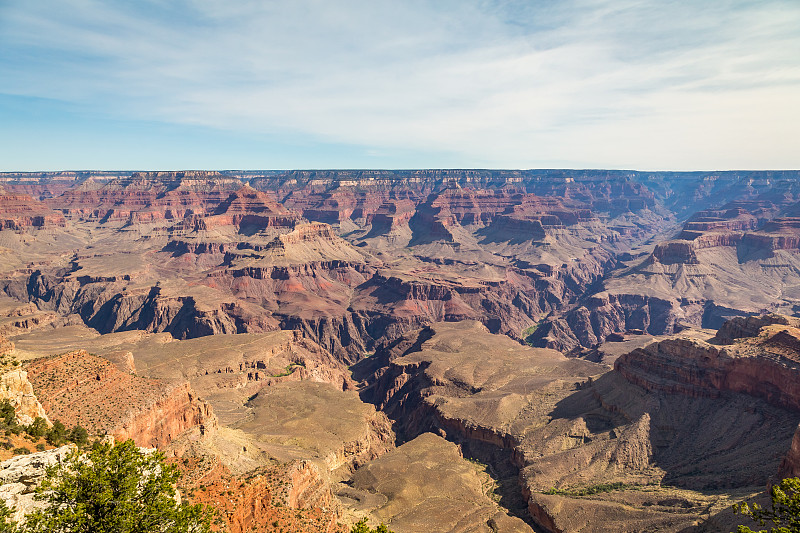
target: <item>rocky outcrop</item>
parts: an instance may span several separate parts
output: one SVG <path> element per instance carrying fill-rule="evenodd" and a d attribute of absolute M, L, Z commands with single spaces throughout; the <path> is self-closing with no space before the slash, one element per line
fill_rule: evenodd
<path fill-rule="evenodd" d="M 727 345 L 733 344 L 737 339 L 741 339 L 757 337 L 764 327 L 773 325 L 786 326 L 794 328 L 800 327 L 800 319 L 783 315 L 773 314 L 759 316 L 737 317 L 727 321 L 719 328 L 713 340 L 716 344 Z"/>
<path fill-rule="evenodd" d="M 603 342 L 613 334 L 632 330 L 652 334 L 671 334 L 682 329 L 682 322 L 693 323 L 701 322 L 706 312 L 702 302 L 675 299 L 671 300 L 635 294 L 617 294 L 601 292 L 586 299 L 584 304 L 568 312 L 563 316 L 545 320 L 528 340 L 535 345 L 555 349 L 563 352 L 578 351 L 583 347 L 592 347 Z"/>
<path fill-rule="evenodd" d="M 690 241 L 670 241 L 665 243 L 659 243 L 655 248 L 651 256 L 651 261 L 655 261 L 666 264 L 672 264 L 676 263 L 687 264 L 697 264 L 698 262 L 694 249 L 694 244 Z"/>
<path fill-rule="evenodd" d="M 782 460 L 778 472 L 779 479 L 782 479 L 790 477 L 800 477 L 800 426 L 798 426 L 791 443 L 791 446 Z"/>
<path fill-rule="evenodd" d="M 11 194 L 0 186 L 0 230 L 19 230 L 32 227 L 37 228 L 52 226 L 64 226 L 66 222 L 62 214 L 56 212 L 37 200 L 26 194 Z"/>
<path fill-rule="evenodd" d="M 183 453 L 178 464 L 184 473 L 179 483 L 181 493 L 187 495 L 192 502 L 210 505 L 216 509 L 223 528 L 232 533 L 268 533 L 277 530 L 304 532 L 344 533 L 345 529 L 340 524 L 341 510 L 325 474 L 313 462 L 301 460 L 259 468 L 244 474 L 232 474 L 229 468 L 210 450 L 198 450 L 196 446 L 187 453 Z"/>
<path fill-rule="evenodd" d="M 33 386 L 28 379 L 28 374 L 25 370 L 11 370 L 0 374 L 0 401 L 4 400 L 8 400 L 15 409 L 17 422 L 23 425 L 29 425 L 38 417 L 45 419 L 49 424 L 50 420 L 35 394 Z"/>
<path fill-rule="evenodd" d="M 277 202 L 270 196 L 246 185 L 232 193 L 213 210 L 208 216 L 196 215 L 185 218 L 181 226 L 185 230 L 202 231 L 225 226 L 233 226 L 239 231 L 244 231 L 250 234 L 270 228 L 293 228 L 299 221 L 299 217 Z"/>
<path fill-rule="evenodd" d="M 106 182 L 87 180 L 58 197 L 48 201 L 50 205 L 60 210 L 69 217 L 103 222 L 116 221 L 134 224 L 179 220 L 199 214 L 212 214 L 220 204 L 243 185 L 239 180 L 211 172 L 160 172 L 138 173 L 129 176 L 116 178 Z"/>
<path fill-rule="evenodd" d="M 327 508 L 335 508 L 337 505 L 330 488 L 319 469 L 315 464 L 309 461 L 298 461 L 289 464 L 285 469 L 284 477 L 289 481 L 276 496 L 287 506 L 293 509 L 299 509 L 312 507 Z"/>
<path fill-rule="evenodd" d="M 517 498 L 524 496 L 528 516 L 545 531 L 604 531 L 610 524 L 633 531 L 680 529 L 694 524 L 709 505 L 715 509 L 726 507 L 717 492 L 712 499 L 692 491 L 676 494 L 673 488 L 726 490 L 762 484 L 773 475 L 796 427 L 785 410 L 786 402 L 775 401 L 776 408 L 748 395 L 752 392 L 733 386 L 722 395 L 706 393 L 699 384 L 710 379 L 671 355 L 675 367 L 690 369 L 670 377 L 674 386 L 643 388 L 622 369 L 605 374 L 602 366 L 570 367 L 565 359 L 506 345 L 499 339 L 488 340 L 476 328 L 449 331 L 457 325 L 438 324 L 381 347 L 373 357 L 377 372 L 369 378 L 363 394 L 393 418 L 401 438 L 409 439 L 423 431 L 433 431 L 461 445 L 463 450 L 517 481 Z M 657 375 L 667 364 L 651 359 L 639 365 Z M 617 487 L 590 496 L 580 491 L 605 484 Z M 757 448 L 771 451 L 754 461 L 752 454 Z M 702 439 L 712 424 L 720 435 Z M 773 390 L 770 384 L 754 384 L 753 389 Z M 781 397 L 761 394 L 767 402 Z M 755 409 L 757 416 L 746 415 L 747 409 Z"/>
<path fill-rule="evenodd" d="M 64 462 L 69 456 L 78 450 L 73 443 L 59 448 L 15 457 L 0 463 L 0 499 L 12 512 L 11 520 L 17 523 L 33 510 L 45 507 L 46 502 L 35 500 L 36 489 L 44 478 L 48 467 Z"/>
<path fill-rule="evenodd" d="M 759 338 L 747 342 L 718 346 L 699 339 L 668 339 L 633 351 L 620 357 L 615 363 L 615 370 L 629 381 L 649 390 L 658 390 L 695 397 L 718 397 L 725 391 L 742 393 L 761 398 L 779 407 L 800 411 L 800 330 L 787 326 L 779 330 L 772 329 Z M 731 334 L 735 327 L 728 327 L 724 336 Z M 770 323 L 769 318 L 761 318 L 762 323 Z M 747 324 L 746 320 L 737 320 L 738 324 Z"/>
<path fill-rule="evenodd" d="M 294 383 L 279 383 L 261 389 L 256 396 L 247 402 L 248 413 L 232 425 L 260 441 L 273 443 L 273 454 L 290 453 L 290 457 L 302 457 L 315 460 L 329 471 L 348 471 L 384 453 L 393 447 L 395 437 L 389 421 L 383 413 L 376 412 L 372 406 L 361 402 L 354 392 L 340 390 L 326 383 L 301 381 Z"/>
<path fill-rule="evenodd" d="M 144 409 L 130 417 L 110 433 L 118 440 L 123 441 L 131 438 L 138 446 L 151 447 L 163 447 L 185 430 L 198 426 L 203 426 L 205 430 L 212 430 L 216 424 L 216 419 L 209 404 L 196 396 L 187 382 L 171 389 L 166 395 Z"/>
<path fill-rule="evenodd" d="M 30 362 L 26 367 L 46 411 L 53 420 L 59 420 L 67 426 L 80 424 L 92 434 L 111 434 L 118 440 L 133 439 L 140 447 L 163 447 L 185 430 L 199 425 L 212 426 L 216 423 L 210 406 L 196 396 L 187 383 L 174 382 L 144 378 L 122 372 L 111 362 L 81 350 Z"/>
<path fill-rule="evenodd" d="M 234 304 L 220 303 L 216 305 L 199 303 L 194 296 L 171 293 L 165 290 L 158 284 L 129 291 L 123 289 L 127 284 L 125 279 L 94 279 L 70 276 L 70 272 L 56 272 L 48 274 L 38 270 L 15 278 L 6 284 L 6 293 L 33 301 L 42 309 L 55 311 L 62 315 L 79 315 L 85 323 L 103 333 L 136 329 L 157 332 L 168 332 L 179 338 L 188 338 L 221 333 L 234 333 L 251 328 L 275 329 L 275 322 L 270 323 L 267 312 L 261 310 L 259 316 L 246 316 L 248 310 Z"/>
<path fill-rule="evenodd" d="M 365 465 L 353 475 L 347 486 L 340 486 L 337 492 L 344 502 L 354 503 L 363 510 L 366 506 L 373 507 L 372 513 L 379 521 L 391 524 L 392 529 L 399 533 L 425 531 L 440 533 L 459 530 L 486 533 L 497 531 L 508 533 L 531 533 L 531 527 L 519 518 L 509 516 L 501 507 L 491 500 L 486 487 L 485 473 L 478 471 L 474 465 L 464 460 L 457 446 L 431 433 L 423 434 Z M 402 472 L 402 478 L 398 480 L 398 472 Z"/>

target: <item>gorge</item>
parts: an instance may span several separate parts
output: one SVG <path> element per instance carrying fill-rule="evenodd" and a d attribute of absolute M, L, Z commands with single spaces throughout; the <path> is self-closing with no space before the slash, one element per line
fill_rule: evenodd
<path fill-rule="evenodd" d="M 39 416 L 163 450 L 186 470 L 183 491 L 224 508 L 230 531 L 272 531 L 272 522 L 301 531 L 345 531 L 363 516 L 399 533 L 475 531 L 730 531 L 741 518 L 730 513 L 731 503 L 761 497 L 767 485 L 800 471 L 800 379 L 800 171 L 701 172 L 432 170 L 0 173 L 0 331 L 4 362 L 0 397 L 16 402 L 18 416 Z"/>

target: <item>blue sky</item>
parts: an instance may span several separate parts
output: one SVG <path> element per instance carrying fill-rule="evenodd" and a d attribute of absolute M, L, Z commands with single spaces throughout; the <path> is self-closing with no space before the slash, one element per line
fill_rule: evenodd
<path fill-rule="evenodd" d="M 116 169 L 391 168 L 456 167 L 507 168 L 629 168 L 655 170 L 800 168 L 800 3 L 796 0 L 753 1 L 579 0 L 403 0 L 288 0 L 284 1 L 166 0 L 0 0 L 0 170 Z"/>

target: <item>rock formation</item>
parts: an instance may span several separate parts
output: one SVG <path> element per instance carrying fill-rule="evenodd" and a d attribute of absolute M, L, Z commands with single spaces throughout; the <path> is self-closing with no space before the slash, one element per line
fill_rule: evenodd
<path fill-rule="evenodd" d="M 0 401 L 8 400 L 15 409 L 17 423 L 24 425 L 29 425 L 38 417 L 43 418 L 49 425 L 50 421 L 34 392 L 33 386 L 28 379 L 28 373 L 18 367 L 19 363 L 14 356 L 15 344 L 0 334 Z"/>
<path fill-rule="evenodd" d="M 480 469 L 463 459 L 457 446 L 431 433 L 425 433 L 377 459 L 366 464 L 355 473 L 349 483 L 339 487 L 338 494 L 342 500 L 365 511 L 364 504 L 372 500 L 375 509 L 371 511 L 380 521 L 388 524 L 397 533 L 462 531 L 520 533 L 534 531 L 523 520 L 507 515 L 498 504 L 490 499 L 492 483 L 487 475 L 481 480 Z"/>
<path fill-rule="evenodd" d="M 6 227 L 0 234 L 0 333 L 12 337 L 36 393 L 50 416 L 149 445 L 213 448 L 208 453 L 181 455 L 215 478 L 208 497 L 223 507 L 231 529 L 269 529 L 270 517 L 286 528 L 332 530 L 361 516 L 392 521 L 399 531 L 439 527 L 415 522 L 438 496 L 421 474 L 406 488 L 388 482 L 397 468 L 413 473 L 429 464 L 459 497 L 447 502 L 458 524 L 441 519 L 444 528 L 482 531 L 538 527 L 551 531 L 592 530 L 597 527 L 636 531 L 715 527 L 716 511 L 782 475 L 800 471 L 795 369 L 800 343 L 798 320 L 763 312 L 793 313 L 800 304 L 800 189 L 797 172 L 648 173 L 624 171 L 495 170 L 317 171 L 3 174 Z M 458 453 L 487 465 L 482 489 Z M 338 510 L 327 477 L 350 482 L 335 489 L 349 504 Z M 302 510 L 302 525 L 276 507 Z M 410 498 L 405 490 L 433 491 L 431 497 Z M 280 478 L 295 488 L 278 498 Z M 715 337 L 694 328 L 721 328 Z M 419 510 L 403 514 L 399 501 Z M 614 369 L 583 359 L 615 363 Z"/>
<path fill-rule="evenodd" d="M 20 230 L 31 227 L 38 228 L 50 226 L 64 226 L 66 223 L 63 215 L 52 210 L 42 203 L 25 194 L 13 194 L 0 187 L 0 230 Z"/>
<path fill-rule="evenodd" d="M 214 417 L 208 404 L 196 397 L 189 384 L 144 378 L 121 372 L 109 361 L 80 350 L 56 356 L 34 360 L 27 364 L 26 368 L 51 420 L 59 420 L 68 427 L 79 424 L 89 430 L 90 434 L 112 435 L 118 440 L 132 439 L 141 447 L 163 447 L 185 430 L 203 424 L 214 424 Z"/>
<path fill-rule="evenodd" d="M 68 456 L 76 451 L 75 444 L 69 444 L 59 448 L 15 457 L 0 463 L 0 501 L 4 502 L 8 508 L 12 510 L 11 521 L 18 522 L 35 509 L 44 507 L 44 502 L 38 501 L 34 499 L 36 489 L 44 478 L 48 467 L 64 462 Z"/>
<path fill-rule="evenodd" d="M 714 346 L 698 337 L 666 340 L 621 356 L 610 373 L 606 367 L 564 358 L 555 352 L 509 345 L 474 324 L 439 324 L 384 346 L 373 356 L 376 369 L 363 393 L 394 420 L 399 433 L 407 439 L 431 429 L 460 444 L 466 453 L 491 463 L 510 480 L 519 478 L 519 484 L 506 482 L 506 508 L 513 509 L 512 498 L 523 496 L 527 511 L 515 511 L 549 531 L 604 530 L 611 524 L 634 531 L 680 529 L 697 523 L 704 509 L 722 510 L 745 488 L 757 493 L 778 470 L 781 457 L 790 449 L 797 424 L 790 375 L 780 381 L 770 369 L 776 356 L 765 350 L 781 351 L 786 358 L 790 344 L 780 333 L 757 341 L 737 341 L 751 367 L 753 388 L 738 387 L 744 376 L 732 373 L 727 385 L 687 362 L 696 360 L 703 369 L 720 367 L 693 346 Z M 784 461 L 784 470 L 795 468 L 791 452 Z M 781 381 L 787 387 L 785 395 L 775 389 Z M 717 491 L 712 499 L 704 492 L 710 489 Z"/>

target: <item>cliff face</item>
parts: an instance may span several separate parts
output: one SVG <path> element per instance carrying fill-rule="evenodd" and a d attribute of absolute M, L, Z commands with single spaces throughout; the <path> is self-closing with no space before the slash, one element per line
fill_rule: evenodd
<path fill-rule="evenodd" d="M 750 345 L 747 360 L 761 368 L 741 367 L 727 373 L 720 354 L 714 363 L 711 350 L 698 350 L 704 341 L 676 338 L 621 357 L 614 372 L 552 353 L 511 346 L 473 325 L 437 324 L 382 346 L 373 357 L 377 371 L 369 377 L 363 394 L 393 419 L 401 438 L 408 439 L 430 430 L 460 444 L 465 453 L 491 464 L 495 470 L 509 476 L 507 487 L 514 487 L 534 521 L 547 531 L 605 531 L 611 526 L 631 531 L 679 530 L 696 522 L 705 509 L 721 510 L 734 501 L 726 492 L 752 486 L 758 489 L 778 470 L 779 457 L 787 451 L 798 422 L 790 415 L 793 380 L 768 371 L 772 356 L 758 356 L 761 345 Z M 579 495 L 582 488 L 618 482 L 620 489 L 588 497 Z M 769 346 L 794 346 L 788 341 L 772 334 Z M 783 463 L 786 470 L 797 468 L 791 453 Z M 653 346 L 661 346 L 660 357 L 653 357 Z M 712 499 L 701 491 L 716 489 Z M 637 371 L 649 372 L 646 382 Z M 674 486 L 684 492 L 676 497 Z M 653 486 L 641 492 L 639 485 Z M 503 497 L 510 502 L 511 489 Z"/>
<path fill-rule="evenodd" d="M 697 339 L 669 339 L 633 351 L 619 358 L 615 365 L 616 371 L 632 383 L 652 391 L 662 391 L 692 397 L 719 398 L 726 392 L 736 392 L 763 399 L 771 404 L 796 412 L 800 410 L 800 389 L 798 377 L 800 370 L 800 332 L 798 318 L 777 315 L 766 315 L 759 317 L 735 318 L 725 323 L 710 342 Z M 795 434 L 778 470 L 779 477 L 797 476 L 800 471 L 800 429 Z"/>
<path fill-rule="evenodd" d="M 116 221 L 134 223 L 149 223 L 183 218 L 196 214 L 210 214 L 234 191 L 241 188 L 243 184 L 238 180 L 209 172 L 179 172 L 175 173 L 134 173 L 130 176 L 113 179 L 105 183 L 88 180 L 65 192 L 57 198 L 48 201 L 50 205 L 60 210 L 69 217 L 101 222 Z"/>
<path fill-rule="evenodd" d="M 780 407 L 800 411 L 800 382 L 797 378 L 800 373 L 800 330 L 789 325 L 762 326 L 757 336 L 727 345 L 713 345 L 705 341 L 696 339 L 668 339 L 633 351 L 620 357 L 615 364 L 615 370 L 629 381 L 649 390 L 659 390 L 692 396 L 719 397 L 723 391 L 742 393 L 761 398 Z M 737 320 L 734 324 L 721 329 L 719 337 L 725 338 L 738 328 L 741 335 L 746 330 L 735 324 L 747 325 L 759 321 L 764 324 L 772 322 L 766 318 L 759 319 Z"/>
<path fill-rule="evenodd" d="M 133 439 L 139 446 L 148 447 L 163 447 L 185 430 L 201 425 L 208 429 L 216 425 L 216 420 L 209 404 L 198 398 L 192 390 L 188 382 L 171 389 L 166 396 L 157 400 L 141 412 L 135 414 L 123 422 L 112 434 L 117 440 Z"/>
<path fill-rule="evenodd" d="M 64 226 L 66 222 L 63 216 L 49 208 L 44 204 L 26 194 L 11 194 L 0 186 L 0 230 L 19 230 L 31 227 L 40 228 L 50 226 Z"/>
<path fill-rule="evenodd" d="M 41 397 L 44 409 L 53 420 L 59 420 L 67 426 L 80 424 L 93 434 L 107 434 L 115 436 L 118 440 L 130 438 L 141 447 L 163 447 L 184 430 L 203 424 L 215 425 L 215 419 L 208 405 L 196 397 L 187 383 L 177 383 L 139 377 L 119 371 L 110 361 L 91 355 L 84 351 L 77 351 L 58 356 L 31 361 L 26 367 L 36 389 Z"/>
<path fill-rule="evenodd" d="M 28 373 L 23 370 L 11 370 L 0 374 L 0 400 L 8 400 L 15 409 L 17 422 L 24 425 L 31 424 L 36 417 L 44 418 L 49 423 L 51 423 L 45 411 L 34 393 L 34 387 L 28 379 Z"/>
<path fill-rule="evenodd" d="M 790 296 L 780 297 L 784 282 L 795 277 L 797 223 L 794 187 L 774 173 L 676 174 L 629 173 L 613 171 L 304 171 L 230 174 L 177 172 L 88 177 L 58 197 L 54 192 L 46 201 L 70 219 L 65 233 L 47 242 L 53 253 L 49 267 L 33 249 L 0 283 L 5 293 L 64 315 L 74 313 L 102 333 L 138 329 L 170 333 L 179 338 L 291 328 L 302 332 L 351 363 L 381 340 L 438 320 L 480 319 L 489 329 L 521 340 L 524 331 L 541 324 L 533 341 L 544 347 L 581 351 L 630 328 L 666 335 L 688 324 L 717 327 L 728 317 L 790 306 Z M 77 250 L 71 221 L 81 219 L 98 232 Z M 676 239 L 663 242 L 662 232 L 679 218 L 689 218 Z M 639 246 L 656 236 L 655 248 L 643 258 Z M 730 201 L 724 208 L 707 209 L 710 202 Z"/>
<path fill-rule="evenodd" d="M 764 182 L 758 184 L 765 192 L 761 195 L 744 194 L 720 208 L 699 210 L 685 222 L 682 229 L 673 239 L 656 242 L 653 250 L 643 258 L 626 257 L 627 266 L 605 279 L 598 291 L 587 303 L 549 318 L 537 341 L 539 345 L 579 352 L 602 341 L 611 333 L 637 328 L 654 335 L 669 334 L 687 325 L 717 329 L 730 317 L 769 312 L 792 313 L 792 297 L 784 290 L 797 276 L 795 266 L 800 260 L 800 225 L 794 188 Z M 612 309 L 593 300 L 599 297 L 615 300 L 620 303 Z M 665 306 L 671 309 L 665 316 L 662 311 Z"/>

